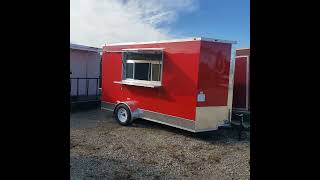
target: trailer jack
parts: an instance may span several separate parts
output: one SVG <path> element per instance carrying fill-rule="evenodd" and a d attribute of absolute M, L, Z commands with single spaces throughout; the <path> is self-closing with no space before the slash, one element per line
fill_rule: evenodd
<path fill-rule="evenodd" d="M 243 119 L 244 119 L 243 114 L 238 114 L 236 113 L 235 115 L 241 118 L 239 128 L 238 136 L 238 140 L 241 141 L 242 130 L 243 131 L 244 130 Z"/>

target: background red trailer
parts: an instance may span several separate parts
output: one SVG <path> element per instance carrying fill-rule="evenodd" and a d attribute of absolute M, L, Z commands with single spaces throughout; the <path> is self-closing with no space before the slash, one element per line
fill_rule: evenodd
<path fill-rule="evenodd" d="M 240 111 L 249 112 L 250 108 L 250 102 L 249 104 L 250 98 L 249 94 L 250 92 L 249 84 L 250 82 L 250 70 L 249 66 L 250 60 L 250 49 L 248 48 L 244 48 L 242 49 L 237 49 L 236 52 L 235 64 L 234 81 L 233 102 L 233 110 L 236 111 Z"/>
<path fill-rule="evenodd" d="M 234 59 L 231 57 L 232 53 L 232 44 L 235 42 L 205 38 L 189 38 L 186 39 L 163 41 L 132 43 L 106 44 L 103 48 L 102 61 L 102 92 L 101 97 L 102 109 L 109 110 L 115 112 L 115 117 L 121 125 L 127 125 L 137 118 L 141 118 L 194 132 L 215 130 L 219 127 L 230 123 L 232 107 L 233 85 L 233 73 Z"/>

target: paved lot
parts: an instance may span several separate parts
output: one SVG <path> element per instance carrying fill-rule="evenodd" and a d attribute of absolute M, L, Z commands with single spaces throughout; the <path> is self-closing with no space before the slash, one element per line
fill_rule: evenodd
<path fill-rule="evenodd" d="M 87 111 L 74 113 L 70 114 L 71 138 L 70 153 L 70 165 L 71 179 L 77 180 L 80 179 L 214 179 L 218 180 L 223 179 L 249 179 L 250 173 L 249 167 L 250 155 L 250 133 L 243 133 L 244 140 L 238 142 L 238 137 L 237 132 L 230 129 L 224 129 L 216 131 L 196 134 L 175 128 L 139 119 L 135 121 L 133 125 L 129 127 L 125 127 L 118 124 L 113 118 L 111 113 L 97 109 Z"/>

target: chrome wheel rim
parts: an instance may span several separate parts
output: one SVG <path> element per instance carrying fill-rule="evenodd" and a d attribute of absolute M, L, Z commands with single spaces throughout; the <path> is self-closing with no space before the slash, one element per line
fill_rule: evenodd
<path fill-rule="evenodd" d="M 120 108 L 118 111 L 117 115 L 120 122 L 125 123 L 127 120 L 128 116 L 127 112 L 124 108 Z"/>

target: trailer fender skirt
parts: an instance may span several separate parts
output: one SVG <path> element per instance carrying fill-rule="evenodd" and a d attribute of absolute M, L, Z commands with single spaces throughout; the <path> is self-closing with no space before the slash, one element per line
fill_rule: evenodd
<path fill-rule="evenodd" d="M 122 102 L 118 101 L 116 107 L 115 105 L 115 110 L 117 106 L 121 104 L 122 104 L 126 105 L 129 109 L 130 110 L 132 119 L 136 119 L 141 117 L 143 113 L 143 110 L 138 108 L 137 103 L 138 105 L 137 101 L 124 101 Z"/>

